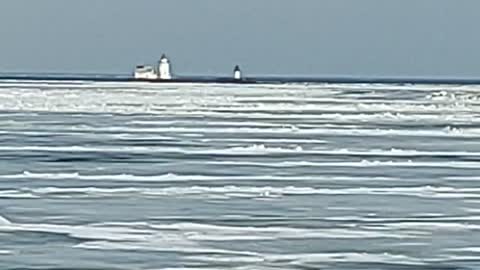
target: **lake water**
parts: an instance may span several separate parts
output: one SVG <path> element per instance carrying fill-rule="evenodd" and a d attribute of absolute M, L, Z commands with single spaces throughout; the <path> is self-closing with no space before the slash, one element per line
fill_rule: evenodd
<path fill-rule="evenodd" d="M 149 270 L 166 269 L 478 269 L 480 265 L 480 86 L 329 84 L 251 85 L 60 82 L 2 80 L 0 84 L 0 269 L 89 269 Z"/>

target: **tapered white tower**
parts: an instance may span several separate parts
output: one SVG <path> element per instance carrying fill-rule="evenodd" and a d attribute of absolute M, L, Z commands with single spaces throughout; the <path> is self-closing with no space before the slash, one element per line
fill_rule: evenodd
<path fill-rule="evenodd" d="M 170 64 L 170 62 L 168 58 L 163 54 L 159 62 L 158 69 L 158 78 L 162 80 L 168 80 L 172 79 Z"/>
<path fill-rule="evenodd" d="M 239 65 L 235 66 L 234 71 L 234 79 L 237 80 L 241 80 L 242 78 L 242 74 L 239 66 L 237 66 Z"/>

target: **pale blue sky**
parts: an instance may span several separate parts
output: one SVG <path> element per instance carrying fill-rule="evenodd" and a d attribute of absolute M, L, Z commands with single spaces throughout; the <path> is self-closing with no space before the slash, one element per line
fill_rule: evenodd
<path fill-rule="evenodd" d="M 475 0 L 261 0 L 17 0 L 0 0 L 0 72 L 65 72 L 128 73 L 135 64 L 154 63 L 164 51 L 170 56 L 177 74 L 229 74 L 235 64 L 240 64 L 247 74 L 384 76 L 413 76 L 480 77 L 480 33 L 477 28 L 480 24 L 480 1 Z"/>

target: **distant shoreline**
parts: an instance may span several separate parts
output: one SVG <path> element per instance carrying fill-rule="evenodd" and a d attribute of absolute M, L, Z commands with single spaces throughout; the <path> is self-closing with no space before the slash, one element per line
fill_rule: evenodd
<path fill-rule="evenodd" d="M 320 84 L 328 83 L 329 84 L 423 84 L 434 85 L 438 84 L 453 85 L 480 85 L 480 79 L 458 78 L 400 78 L 378 77 L 301 77 L 275 76 L 257 76 L 247 77 L 241 80 L 235 80 L 229 77 L 213 76 L 187 76 L 177 77 L 170 80 L 146 80 L 136 79 L 130 76 L 124 75 L 74 75 L 66 74 L 62 75 L 54 74 L 5 74 L 0 74 L 0 80 L 9 80 L 28 81 L 32 80 L 39 81 L 80 81 L 103 82 L 139 82 L 162 83 L 215 83 L 238 84 Z"/>

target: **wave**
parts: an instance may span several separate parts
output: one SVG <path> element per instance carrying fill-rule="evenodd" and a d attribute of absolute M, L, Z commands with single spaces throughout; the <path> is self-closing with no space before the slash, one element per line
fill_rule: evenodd
<path fill-rule="evenodd" d="M 293 135 L 313 135 L 346 136 L 350 137 L 367 136 L 377 137 L 384 136 L 399 136 L 422 137 L 451 137 L 474 138 L 480 137 L 480 129 L 476 128 L 460 128 L 448 126 L 444 128 L 430 129 L 398 129 L 391 128 L 387 129 L 383 128 L 360 128 L 356 126 L 340 128 L 327 124 L 323 127 L 309 128 L 302 128 L 292 125 L 287 127 L 269 128 L 230 127 L 219 128 L 217 127 L 154 127 L 150 128 L 111 126 L 113 127 L 101 127 L 73 126 L 68 131 L 103 133 L 117 132 L 133 134 L 143 134 L 147 133 L 156 134 L 173 134 L 177 133 L 192 134 L 254 134 L 258 135 L 263 134 L 267 135 L 276 134 L 280 134 L 286 137 Z M 59 130 L 52 130 L 53 133 Z"/>
<path fill-rule="evenodd" d="M 90 225 L 71 225 L 49 224 L 27 224 L 6 222 L 8 223 L 0 223 L 0 231 L 7 232 L 33 232 L 57 234 L 67 235 L 75 239 L 88 240 L 93 240 L 122 241 L 141 241 L 145 239 L 145 237 L 152 233 L 153 231 L 136 228 L 112 226 L 99 226 L 94 224 Z"/>
<path fill-rule="evenodd" d="M 333 181 L 337 182 L 346 181 L 362 181 L 366 182 L 371 181 L 409 181 L 407 179 L 387 177 L 333 176 L 314 175 L 296 176 L 264 175 L 245 175 L 241 176 L 217 175 L 182 175 L 170 173 L 155 175 L 114 174 L 83 174 L 76 172 L 64 172 L 48 173 L 23 171 L 23 173 L 15 174 L 8 174 L 0 175 L 0 179 L 19 180 L 74 180 L 97 181 L 142 182 L 168 182 L 201 181 L 289 181 Z M 447 164 L 437 164 L 436 167 L 444 168 Z M 233 163 L 233 165 L 245 165 L 243 164 Z M 470 168 L 478 168 L 472 165 Z M 452 168 L 461 168 L 459 166 Z"/>
<path fill-rule="evenodd" d="M 285 126 L 284 124 L 258 121 L 214 121 L 210 122 L 204 123 L 205 126 L 222 126 L 233 127 L 237 126 L 244 127 L 259 127 L 266 128 L 277 127 L 281 127 Z M 174 121 L 170 120 L 162 120 L 164 121 L 156 120 L 132 120 L 125 124 L 130 125 L 147 126 L 156 126 L 154 127 L 163 126 L 173 126 L 177 124 L 189 124 L 198 125 L 198 120 L 178 120 Z"/>
<path fill-rule="evenodd" d="M 204 139 L 200 139 L 201 142 L 215 142 L 213 143 L 220 142 L 226 142 L 239 144 L 240 143 L 256 143 L 251 146 L 260 145 L 265 145 L 261 143 L 277 144 L 281 143 L 286 144 L 292 144 L 296 145 L 301 144 L 326 144 L 329 142 L 326 140 L 315 139 L 301 138 L 274 138 L 276 139 L 268 138 L 206 138 Z"/>
<path fill-rule="evenodd" d="M 224 186 L 220 187 L 200 186 L 191 186 L 187 187 L 149 188 L 130 187 L 120 188 L 80 187 L 71 188 L 67 187 L 22 188 L 21 190 L 6 191 L 14 195 L 13 198 L 35 198 L 47 196 L 58 196 L 65 197 L 86 196 L 90 197 L 95 196 L 101 197 L 136 196 L 151 196 L 155 197 L 170 196 L 190 196 L 208 198 L 248 198 L 252 199 L 259 198 L 280 198 L 288 196 L 346 196 L 359 195 L 382 196 L 403 196 L 436 199 L 476 199 L 480 198 L 480 188 L 464 188 L 442 187 L 423 186 L 409 187 L 369 187 L 347 188 L 318 188 L 289 186 L 283 187 L 271 187 L 267 186 L 263 187 L 253 186 Z M 444 220 L 446 219 L 432 218 L 432 220 Z M 371 218 L 367 221 L 375 221 L 376 219 Z M 0 198 L 5 196 L 0 193 Z"/>
<path fill-rule="evenodd" d="M 66 235 L 80 241 L 76 248 L 108 250 L 118 250 L 171 251 L 199 254 L 209 253 L 254 256 L 259 256 L 259 253 L 239 250 L 233 250 L 218 249 L 204 246 L 204 243 L 238 241 L 268 241 L 280 239 L 364 239 L 387 238 L 401 239 L 408 238 L 416 238 L 415 232 L 407 231 L 393 233 L 356 228 L 316 228 L 270 227 L 265 228 L 257 227 L 222 226 L 190 223 L 154 224 L 143 222 L 134 222 L 130 223 L 103 223 L 80 225 L 41 224 L 10 223 L 0 224 L 0 232 L 12 233 L 19 232 L 31 232 Z"/>
<path fill-rule="evenodd" d="M 5 198 L 14 199 L 12 198 L 19 199 L 27 199 L 38 198 L 38 197 L 30 193 L 20 192 L 22 191 L 16 190 L 0 190 L 0 198 Z M 0 219 L 0 223 L 1 225 L 1 221 Z"/>
<path fill-rule="evenodd" d="M 31 93 L 31 96 L 22 97 L 11 95 L 0 95 L 4 100 L 0 104 L 0 110 L 16 112 L 28 111 L 43 112 L 100 113 L 146 113 L 155 115 L 156 120 L 165 116 L 202 116 L 228 120 L 234 117 L 243 119 L 244 123 L 248 124 L 248 120 L 255 119 L 265 121 L 273 119 L 310 120 L 314 119 L 335 121 L 374 120 L 392 121 L 399 120 L 422 120 L 439 121 L 453 119 L 460 119 L 477 121 L 475 115 L 480 104 L 436 103 L 429 101 L 422 103 L 415 103 L 410 100 L 402 102 L 395 100 L 383 100 L 381 104 L 377 101 L 355 100 L 349 101 L 339 97 L 318 104 L 292 103 L 283 102 L 275 103 L 239 103 L 225 96 L 225 103 L 219 103 L 208 104 L 208 98 L 198 97 L 197 103 L 183 102 L 178 102 L 181 96 L 159 103 L 154 103 L 139 92 L 137 98 L 125 100 L 120 98 L 127 93 L 116 92 L 108 97 L 84 97 L 90 102 L 82 101 L 80 95 L 64 100 L 59 96 L 58 101 L 44 100 L 49 97 L 41 97 L 39 93 Z M 155 122 L 141 121 L 137 124 L 155 124 Z M 274 125 L 274 122 L 260 122 L 266 126 Z M 452 113 L 447 115 L 443 113 L 444 111 Z M 31 99 L 33 95 L 37 99 Z M 230 122 L 221 121 L 225 124 Z M 165 121 L 156 123 L 160 124 Z"/>
<path fill-rule="evenodd" d="M 3 225 L 8 225 L 12 223 L 7 219 L 1 216 L 0 217 L 0 226 Z"/>
<path fill-rule="evenodd" d="M 417 266 L 426 265 L 427 263 L 420 259 L 399 254 L 381 253 L 376 254 L 372 253 L 338 252 L 340 253 L 335 252 L 331 253 L 324 253 L 302 254 L 273 255 L 264 256 L 266 260 L 272 262 L 283 262 L 288 261 L 302 264 L 311 263 L 334 263 L 332 262 L 341 263 L 373 263 L 388 264 Z"/>
<path fill-rule="evenodd" d="M 262 254 L 253 258 L 225 256 L 218 257 L 197 255 L 188 257 L 194 260 L 211 263 L 230 262 L 242 263 L 246 260 L 249 262 L 263 262 L 289 264 L 300 266 L 306 264 L 310 264 L 314 263 L 318 264 L 341 263 L 352 263 L 363 264 L 367 263 L 374 264 L 393 264 L 397 266 L 420 266 L 427 265 L 427 263 L 421 259 L 400 254 L 382 253 L 373 253 L 339 252 L 327 252 L 329 253 L 279 254 Z"/>
<path fill-rule="evenodd" d="M 372 113 L 356 112 L 341 112 L 310 114 L 307 112 L 301 115 L 301 124 L 305 127 L 315 127 L 319 124 L 312 124 L 310 120 L 315 120 L 320 123 L 345 123 L 362 121 L 367 123 L 377 121 L 384 123 L 389 123 L 413 121 L 420 121 L 438 124 L 445 123 L 450 123 L 453 119 L 457 123 L 473 124 L 480 122 L 474 113 L 463 113 L 452 115 L 448 115 L 433 113 L 423 113 L 417 112 L 403 113 L 387 112 Z M 284 120 L 290 120 L 299 119 L 298 114 L 288 115 L 283 115 L 253 112 L 245 113 L 197 111 L 205 116 L 219 118 L 207 125 L 213 126 L 236 127 L 234 126 L 257 127 L 280 127 L 285 126 L 281 123 L 269 122 L 262 122 L 260 121 L 273 120 L 280 118 Z M 128 123 L 143 126 L 154 126 L 156 127 L 169 126 L 173 124 L 199 124 L 195 120 L 185 119 L 185 120 L 174 122 L 165 120 L 165 121 L 152 120 L 132 121 Z M 222 119 L 234 118 L 239 119 L 238 122 L 226 121 L 222 121 Z"/>
<path fill-rule="evenodd" d="M 222 149 L 202 150 L 189 149 L 177 147 L 158 147 L 150 146 L 146 147 L 140 146 L 99 146 L 95 147 L 83 146 L 0 146 L 0 151 L 31 151 L 54 152 L 111 152 L 134 153 L 172 153 L 195 154 L 225 154 L 223 155 L 232 154 L 232 155 L 239 154 L 257 154 L 280 153 L 300 152 L 303 150 L 300 145 L 292 148 L 280 147 L 268 147 L 262 144 L 260 145 L 255 145 L 244 147 L 235 147 Z"/>
<path fill-rule="evenodd" d="M 200 151 L 201 153 L 214 154 L 229 154 L 233 155 L 240 154 L 257 154 L 280 153 L 288 153 L 303 152 L 303 148 L 299 145 L 290 148 L 282 147 L 269 147 L 262 144 L 257 145 L 253 145 L 244 147 L 236 147 L 218 150 L 214 149 L 215 150 L 210 150 Z"/>
<path fill-rule="evenodd" d="M 451 168 L 474 169 L 478 169 L 480 165 L 480 162 L 456 161 L 414 161 L 410 160 L 406 161 L 397 161 L 391 160 L 387 161 L 373 160 L 361 160 L 363 161 L 343 162 L 321 162 L 299 161 L 286 161 L 275 163 L 256 162 L 238 161 L 208 161 L 204 164 L 230 166 L 250 166 L 255 167 L 278 168 L 310 167 L 316 167 L 321 168 L 330 167 L 334 168 L 343 167 L 359 168 L 380 167 L 418 168 Z"/>
<path fill-rule="evenodd" d="M 368 217 L 360 216 L 344 216 L 326 217 L 325 220 L 340 222 L 378 223 L 391 223 L 414 222 L 418 223 L 427 222 L 439 222 L 439 224 L 446 222 L 451 223 L 462 223 L 475 222 L 480 221 L 480 216 L 475 216 L 471 215 L 467 216 L 443 216 L 442 214 L 426 213 L 427 214 L 414 215 L 409 217 L 399 218 Z M 355 210 L 354 208 L 350 210 Z"/>
<path fill-rule="evenodd" d="M 185 119 L 175 121 L 169 120 L 165 120 L 161 121 L 157 120 L 134 120 L 130 122 L 123 128 L 134 130 L 149 130 L 152 132 L 156 129 L 170 127 L 175 124 L 179 124 L 191 126 L 199 126 L 198 117 L 213 118 L 211 122 L 203 122 L 202 124 L 209 128 L 218 127 L 227 128 L 244 127 L 268 129 L 269 128 L 295 128 L 294 125 L 301 125 L 302 128 L 310 128 L 319 127 L 319 125 L 353 123 L 391 123 L 391 124 L 408 122 L 410 123 L 420 122 L 433 124 L 438 126 L 442 124 L 447 125 L 453 121 L 457 124 L 469 125 L 478 124 L 479 121 L 474 112 L 466 113 L 458 112 L 454 114 L 428 113 L 413 112 L 409 113 L 382 112 L 378 113 L 350 112 L 328 112 L 313 114 L 308 113 L 296 114 L 278 114 L 254 112 L 237 113 L 235 112 L 218 112 L 193 110 L 193 111 L 177 111 L 174 116 L 180 118 L 184 117 Z M 36 127 L 40 126 L 44 129 L 48 130 L 50 128 L 49 123 L 41 122 L 6 120 L 3 123 L 16 127 L 23 127 L 32 125 L 34 123 Z M 19 115 L 28 115 L 33 116 L 38 113 L 9 112 L 9 118 L 12 114 Z M 173 115 L 165 113 L 154 117 L 155 119 L 163 117 L 170 119 Z M 73 126 L 67 125 L 56 125 L 55 128 L 63 127 L 70 128 Z M 109 131 L 104 128 L 99 128 L 91 131 Z M 238 121 L 222 121 L 222 119 L 238 119 Z M 285 124 L 275 123 L 279 120 L 285 120 Z M 118 131 L 122 127 L 116 127 Z"/>
<path fill-rule="evenodd" d="M 480 176 L 448 176 L 441 178 L 447 181 L 478 181 L 480 180 Z"/>
<path fill-rule="evenodd" d="M 8 174 L 0 175 L 0 179 L 17 180 L 74 180 L 97 181 L 132 182 L 180 182 L 197 181 L 201 182 L 232 181 L 286 181 L 284 182 L 293 181 L 321 181 L 344 182 L 350 182 L 389 181 L 409 181 L 405 179 L 390 177 L 380 177 L 368 176 L 364 177 L 358 176 L 293 176 L 265 175 L 224 176 L 210 175 L 182 175 L 170 173 L 155 175 L 114 174 L 82 174 L 78 172 L 60 172 L 52 173 L 32 172 L 24 171 L 23 173 L 15 174 Z"/>
<path fill-rule="evenodd" d="M 104 175 L 83 175 L 79 173 L 75 172 L 71 173 L 33 173 L 26 171 L 20 174 L 4 175 L 0 175 L 0 179 L 26 179 L 49 180 L 62 180 L 71 179 L 82 180 L 99 181 L 103 180 L 118 181 L 160 181 L 158 182 L 167 181 L 165 182 L 174 181 L 202 181 L 223 180 L 227 177 L 214 176 L 194 175 L 179 175 L 171 173 L 164 174 L 158 175 L 138 175 L 126 174 Z"/>
<path fill-rule="evenodd" d="M 458 252 L 463 252 L 476 253 L 480 253 L 480 247 L 466 247 L 464 248 L 455 248 L 449 249 L 449 251 Z"/>
<path fill-rule="evenodd" d="M 316 238 L 345 239 L 360 239 L 383 238 L 416 238 L 415 232 L 411 231 L 407 231 L 407 233 L 392 233 L 379 231 L 367 230 L 360 228 L 350 228 L 346 229 L 342 228 L 323 228 L 311 229 L 288 227 L 248 227 L 234 226 L 218 225 L 194 223 L 175 223 L 173 224 L 150 225 L 151 228 L 163 231 L 170 231 L 189 232 L 188 237 L 190 240 L 201 241 L 228 241 L 251 240 L 264 240 L 287 239 L 312 239 Z"/>
<path fill-rule="evenodd" d="M 348 228 L 309 228 L 287 227 L 272 227 L 232 226 L 195 223 L 184 223 L 154 224 L 145 222 L 115 223 L 103 223 L 79 225 L 12 223 L 6 220 L 0 224 L 0 232 L 16 232 L 20 231 L 59 234 L 67 235 L 73 238 L 85 241 L 107 241 L 137 243 L 145 247 L 156 248 L 160 246 L 177 245 L 193 247 L 203 242 L 254 241 L 266 241 L 282 239 L 373 239 L 382 238 L 403 239 L 407 238 L 420 239 L 429 236 L 425 232 L 433 230 L 445 230 L 455 229 L 478 230 L 480 226 L 461 223 L 419 222 L 403 222 L 382 224 L 382 228 L 376 230 L 364 228 L 360 226 Z M 395 228 L 395 232 L 390 231 Z M 385 228 L 389 228 L 388 232 Z"/>
<path fill-rule="evenodd" d="M 470 208 L 466 207 L 462 209 L 464 211 L 471 214 L 476 214 L 480 213 L 480 208 Z M 480 202 L 480 201 L 475 201 L 476 203 Z"/>
<path fill-rule="evenodd" d="M 233 250 L 214 248 L 197 245 L 195 243 L 187 242 L 183 240 L 176 239 L 177 237 L 169 235 L 165 235 L 163 238 L 159 238 L 154 241 L 145 243 L 133 242 L 101 241 L 90 241 L 78 244 L 73 247 L 76 248 L 91 250 L 126 251 L 132 251 L 136 252 L 140 251 L 175 252 L 181 253 L 200 254 L 234 255 L 239 256 L 258 256 L 259 254 L 255 252 Z"/>
<path fill-rule="evenodd" d="M 393 264 L 418 265 L 428 264 L 428 260 L 426 261 L 400 254 L 382 253 L 331 252 L 325 253 L 280 254 L 262 253 L 244 250 L 211 248 L 212 242 L 248 241 L 253 242 L 279 240 L 330 239 L 376 239 L 380 238 L 403 239 L 409 238 L 429 242 L 431 230 L 451 230 L 446 226 L 438 226 L 436 222 L 428 222 L 434 226 L 420 223 L 417 227 L 404 227 L 394 230 L 387 226 L 376 229 L 372 227 L 353 226 L 346 228 L 335 228 L 263 227 L 215 225 L 200 223 L 180 223 L 154 224 L 146 222 L 102 223 L 80 225 L 34 224 L 5 222 L 0 224 L 0 231 L 5 233 L 30 232 L 65 235 L 81 241 L 74 248 L 101 250 L 150 251 L 171 251 L 189 254 L 189 258 L 201 261 L 221 261 L 231 257 L 230 262 L 239 260 L 268 262 L 273 263 L 279 262 L 304 263 L 325 263 L 334 262 L 357 263 L 378 263 Z M 205 256 L 210 253 L 214 255 Z"/>
<path fill-rule="evenodd" d="M 465 223 L 453 222 L 424 222 L 408 221 L 410 222 L 405 222 L 389 223 L 381 225 L 385 228 L 392 230 L 412 230 L 435 231 L 441 231 L 439 230 L 448 231 L 475 231 L 475 232 L 480 230 L 480 225 L 476 224 L 469 223 L 463 222 Z"/>
<path fill-rule="evenodd" d="M 167 249 L 162 245 L 157 246 L 149 245 L 141 245 L 137 243 L 117 243 L 102 241 L 90 242 L 77 245 L 78 248 L 101 250 L 142 250 L 155 251 L 174 250 L 186 253 L 198 254 L 186 257 L 190 260 L 212 264 L 213 263 L 235 263 L 239 264 L 252 263 L 269 263 L 274 264 L 278 263 L 294 265 L 314 264 L 344 263 L 369 264 L 377 264 L 402 266 L 424 266 L 429 263 L 422 259 L 400 254 L 382 253 L 373 253 L 361 252 L 363 253 L 349 252 L 308 253 L 298 254 L 274 254 L 240 251 L 212 249 L 207 247 L 187 248 L 183 250 L 179 250 L 179 248 L 171 247 Z M 262 266 L 256 266 L 255 269 L 272 269 L 270 268 L 262 268 Z M 230 269 L 247 269 L 243 267 L 236 268 L 229 267 Z M 201 255 L 200 254 L 213 253 L 217 255 Z M 177 270 L 177 268 L 164 268 L 167 270 Z M 194 269 L 205 269 L 199 267 Z M 189 268 L 178 268 L 182 270 Z M 204 268 L 207 269 L 217 269 L 215 268 Z"/>
<path fill-rule="evenodd" d="M 66 146 L 0 146 L 0 151 L 65 152 L 89 152 L 96 153 L 100 152 L 123 153 L 178 153 L 187 155 L 192 154 L 227 155 L 256 155 L 285 153 L 308 155 L 339 156 L 368 156 L 391 157 L 480 157 L 480 152 L 458 151 L 428 151 L 401 149 L 372 149 L 366 150 L 344 149 L 305 149 L 300 145 L 293 145 L 278 147 L 261 144 L 252 144 L 254 145 L 202 150 L 195 148 L 165 146 L 161 147 L 151 146 L 85 146 L 78 145 Z M 363 160 L 362 165 L 380 165 L 382 162 L 378 161 L 371 161 Z M 291 166 L 297 163 L 301 164 L 302 162 L 285 162 L 281 165 Z M 391 161 L 392 165 L 403 163 Z M 389 162 L 382 161 L 387 166 Z M 304 166 L 309 162 L 303 162 Z M 412 164 L 413 160 L 407 163 Z"/>
<path fill-rule="evenodd" d="M 13 254 L 13 251 L 7 250 L 0 250 L 0 256 L 5 255 L 9 255 Z"/>

